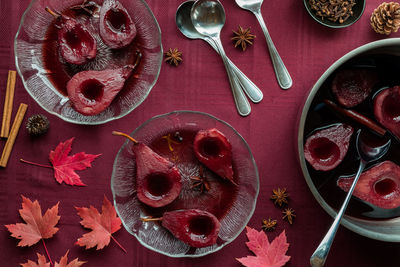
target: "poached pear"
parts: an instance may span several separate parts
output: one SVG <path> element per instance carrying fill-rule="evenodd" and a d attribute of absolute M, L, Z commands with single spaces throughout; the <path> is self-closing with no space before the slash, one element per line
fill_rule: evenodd
<path fill-rule="evenodd" d="M 189 245 L 196 248 L 200 248 L 210 246 L 216 243 L 220 228 L 220 221 L 211 213 L 203 210 L 195 209 L 186 209 L 182 210 L 166 211 L 161 218 L 141 219 L 144 221 L 157 221 L 162 220 L 161 225 L 171 232 L 176 238 Z"/>
<path fill-rule="evenodd" d="M 99 32 L 102 39 L 104 43 L 112 49 L 116 49 L 124 47 L 130 44 L 136 35 L 137 30 L 135 25 L 128 12 L 125 8 L 119 1 L 115 0 L 105 0 L 102 5 L 100 11 L 100 21 Z"/>
<path fill-rule="evenodd" d="M 173 163 L 158 154 L 146 145 L 137 141 L 128 135 L 123 133 L 114 131 L 113 134 L 124 136 L 133 141 L 132 151 L 134 152 L 136 164 L 136 189 L 138 200 L 149 206 L 156 208 L 166 206 L 175 200 L 179 195 L 182 188 L 181 175 L 179 171 Z"/>
<path fill-rule="evenodd" d="M 362 173 L 354 190 L 353 195 L 376 206 L 386 209 L 396 208 L 400 206 L 400 166 L 390 161 L 385 161 L 375 165 L 368 170 Z M 349 189 L 354 179 L 354 175 L 350 177 L 340 177 L 337 182 L 337 185 L 343 190 L 347 192 Z"/>
<path fill-rule="evenodd" d="M 399 106 L 400 100 L 400 86 L 396 86 L 381 90 L 374 98 L 374 114 L 376 119 L 387 129 L 400 140 L 400 104 Z"/>
<path fill-rule="evenodd" d="M 100 71 L 88 70 L 90 71 L 83 71 L 76 74 L 68 81 L 67 86 L 68 97 L 72 103 L 72 106 L 80 113 L 87 116 L 92 116 L 100 113 L 106 109 L 124 86 L 125 82 L 129 77 L 138 64 L 140 59 L 140 52 L 135 65 L 129 65 L 116 69 L 108 69 Z"/>
<path fill-rule="evenodd" d="M 59 14 L 46 7 L 46 11 L 55 17 L 57 21 L 56 26 L 58 29 L 57 35 L 58 37 L 57 42 L 59 47 L 59 51 L 62 57 L 66 62 L 79 65 L 87 63 L 90 60 L 96 57 L 97 51 L 97 44 L 96 40 L 89 31 L 83 24 L 78 22 L 76 19 L 69 17 L 65 15 Z"/>
<path fill-rule="evenodd" d="M 304 146 L 304 154 L 305 158 L 315 170 L 328 171 L 333 169 L 341 163 L 348 151 L 350 139 L 354 131 L 352 127 L 345 124 L 339 123 L 332 126 L 315 131 L 308 137 Z"/>
<path fill-rule="evenodd" d="M 229 141 L 224 134 L 215 128 L 204 130 L 199 130 L 194 139 L 194 151 L 196 156 L 198 160 L 211 170 L 221 177 L 230 181 L 235 184 L 233 176 L 232 159 L 232 147 Z"/>

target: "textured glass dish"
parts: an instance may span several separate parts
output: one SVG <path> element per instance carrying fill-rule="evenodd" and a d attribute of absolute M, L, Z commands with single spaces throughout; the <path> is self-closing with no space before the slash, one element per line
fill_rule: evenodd
<path fill-rule="evenodd" d="M 157 252 L 173 257 L 200 257 L 217 251 L 235 239 L 242 231 L 250 219 L 254 211 L 259 190 L 259 179 L 257 167 L 249 147 L 243 138 L 228 124 L 208 114 L 189 111 L 176 111 L 163 115 L 157 116 L 149 120 L 136 129 L 131 135 L 135 139 L 148 145 L 155 151 L 175 163 L 182 176 L 182 190 L 178 199 L 164 208 L 152 209 L 139 202 L 135 192 L 136 169 L 135 164 L 135 156 L 132 150 L 133 143 L 129 141 L 125 142 L 117 154 L 114 164 L 111 181 L 111 186 L 116 210 L 128 232 L 135 236 L 142 245 Z M 193 248 L 177 239 L 158 222 L 143 222 L 140 218 L 152 215 L 153 217 L 162 216 L 162 211 L 179 209 L 182 205 L 188 208 L 196 208 L 211 211 L 220 220 L 221 226 L 217 242 L 215 245 L 203 248 Z M 234 178 L 238 186 L 220 178 L 205 168 L 204 171 L 211 188 L 207 193 L 191 188 L 193 183 L 190 177 L 198 176 L 200 164 L 194 156 L 192 145 L 192 138 L 198 130 L 216 128 L 226 135 L 232 145 Z M 178 144 L 172 143 L 173 151 L 169 150 L 167 140 L 163 137 L 178 132 L 183 136 L 182 142 Z"/>
<path fill-rule="evenodd" d="M 342 163 L 333 170 L 327 172 L 315 171 L 306 161 L 304 154 L 304 144 L 307 137 L 313 129 L 339 122 L 347 123 L 354 127 L 356 132 L 360 125 L 351 120 L 337 114 L 321 103 L 322 99 L 328 99 L 333 100 L 330 84 L 336 71 L 348 67 L 371 67 L 372 62 L 380 75 L 380 79 L 376 89 L 379 89 L 381 85 L 386 86 L 398 85 L 400 81 L 398 73 L 400 69 L 399 59 L 400 55 L 400 38 L 391 38 L 370 43 L 354 49 L 339 59 L 326 70 L 312 88 L 301 110 L 301 116 L 299 122 L 297 143 L 299 162 L 306 181 L 314 197 L 324 210 L 333 217 L 336 217 L 337 212 L 345 197 L 345 193 L 336 186 L 336 180 L 339 176 L 355 174 L 358 168 L 359 160 L 356 155 L 354 133 L 347 154 Z M 371 208 L 360 200 L 352 198 L 341 223 L 345 227 L 361 235 L 374 239 L 393 242 L 400 242 L 400 218 L 399 213 L 387 214 L 378 211 L 376 218 L 371 217 Z M 398 142 L 393 139 L 391 148 L 381 161 L 388 160 L 400 164 L 398 153 Z M 352 108 L 374 120 L 373 112 L 367 113 L 365 108 L 372 108 L 370 99 L 366 99 L 365 103 Z"/>
<path fill-rule="evenodd" d="M 40 106 L 50 113 L 58 116 L 66 121 L 79 124 L 101 124 L 122 117 L 130 112 L 143 102 L 150 92 L 159 75 L 162 61 L 162 55 L 161 34 L 159 26 L 154 16 L 144 0 L 119 0 L 127 10 L 135 24 L 138 33 L 132 43 L 134 50 L 125 49 L 122 53 L 108 48 L 102 42 L 99 36 L 95 35 L 98 45 L 98 52 L 95 60 L 81 67 L 79 71 L 88 69 L 100 70 L 117 68 L 128 63 L 134 64 L 127 53 L 135 54 L 137 48 L 142 54 L 142 60 L 131 76 L 126 82 L 124 87 L 108 107 L 102 112 L 94 116 L 85 116 L 79 113 L 72 107 L 67 95 L 63 92 L 66 88 L 59 88 L 60 80 L 62 80 L 61 85 L 65 87 L 67 79 L 79 70 L 72 68 L 68 69 L 63 67 L 62 63 L 58 64 L 58 52 L 46 56 L 49 50 L 45 45 L 49 42 L 48 33 L 49 28 L 54 26 L 54 18 L 45 10 L 45 6 L 59 12 L 63 12 L 73 6 L 82 4 L 83 0 L 62 1 L 58 0 L 33 0 L 23 15 L 14 43 L 16 66 L 25 88 Z M 93 1 L 101 5 L 101 0 Z M 51 59 L 56 63 L 51 65 Z M 93 20 L 98 19 L 93 16 Z M 50 45 L 50 50 L 54 49 Z"/>

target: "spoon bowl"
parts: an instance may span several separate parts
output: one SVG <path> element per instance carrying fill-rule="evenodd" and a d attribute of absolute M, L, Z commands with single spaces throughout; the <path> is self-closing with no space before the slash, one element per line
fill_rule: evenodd
<path fill-rule="evenodd" d="M 225 13 L 223 7 L 219 2 L 215 1 L 198 1 L 193 5 L 191 15 L 193 25 L 198 32 L 205 35 L 215 36 L 219 36 L 220 32 L 224 26 L 226 18 Z"/>

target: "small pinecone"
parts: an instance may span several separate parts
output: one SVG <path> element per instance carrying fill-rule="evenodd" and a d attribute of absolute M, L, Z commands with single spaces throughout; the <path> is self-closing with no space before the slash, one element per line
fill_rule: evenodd
<path fill-rule="evenodd" d="M 47 132 L 50 123 L 46 116 L 45 116 L 41 114 L 34 114 L 36 115 L 32 115 L 27 121 L 26 127 L 29 133 L 30 134 L 36 136 L 41 135 Z"/>
<path fill-rule="evenodd" d="M 400 4 L 396 2 L 392 2 L 388 3 L 384 2 L 378 6 L 372 13 L 370 21 L 371 25 L 375 32 L 388 35 L 393 32 L 397 32 L 400 26 Z"/>

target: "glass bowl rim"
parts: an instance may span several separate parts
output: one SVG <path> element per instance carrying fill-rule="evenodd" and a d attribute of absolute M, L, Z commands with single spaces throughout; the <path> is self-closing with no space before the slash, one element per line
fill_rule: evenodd
<path fill-rule="evenodd" d="M 250 156 L 251 163 L 255 171 L 255 181 L 256 179 L 255 189 L 256 189 L 251 209 L 248 217 L 243 221 L 244 223 L 240 230 L 228 241 L 217 247 L 215 250 L 209 251 L 203 254 L 195 255 L 179 254 L 175 255 L 169 254 L 163 251 L 156 249 L 142 241 L 137 234 L 130 231 L 121 217 L 117 205 L 115 197 L 115 192 L 113 187 L 113 183 L 116 170 L 114 168 L 117 158 L 122 154 L 124 147 L 128 145 L 129 141 L 130 140 L 126 140 L 121 146 L 115 157 L 113 168 L 111 176 L 111 189 L 113 197 L 113 204 L 118 215 L 126 231 L 132 235 L 138 240 L 140 244 L 147 248 L 151 250 L 170 257 L 175 258 L 196 258 L 208 255 L 218 251 L 235 240 L 243 231 L 252 217 L 254 213 L 256 208 L 256 204 L 259 193 L 260 187 L 259 174 L 255 159 L 248 144 L 242 136 L 228 123 L 210 114 L 204 112 L 187 110 L 178 110 L 154 116 L 138 126 L 135 130 L 130 133 L 130 136 L 132 136 L 138 131 L 148 124 L 155 120 L 177 114 L 192 114 L 201 115 L 209 118 L 225 125 L 229 128 L 238 136 L 240 141 L 244 144 L 246 149 Z"/>

